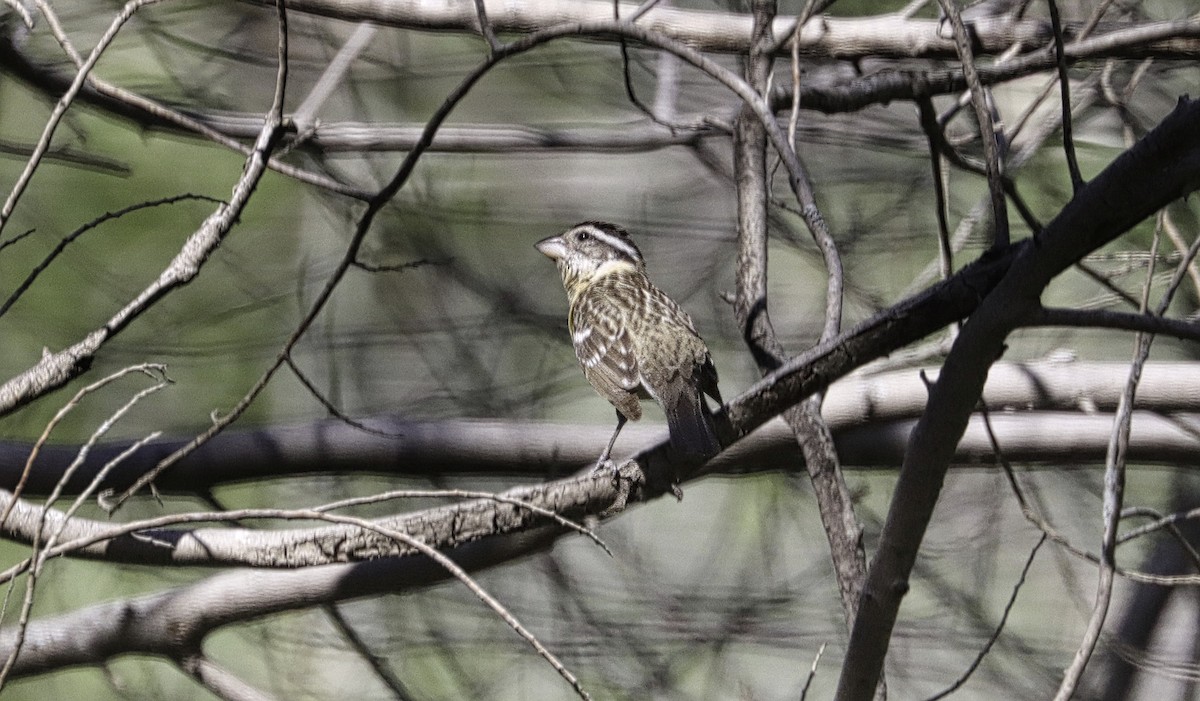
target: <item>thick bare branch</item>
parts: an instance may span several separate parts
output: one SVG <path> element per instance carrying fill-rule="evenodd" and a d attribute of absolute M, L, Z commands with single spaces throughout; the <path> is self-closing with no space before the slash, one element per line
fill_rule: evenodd
<path fill-rule="evenodd" d="M 221 627 L 270 614 L 443 581 L 450 576 L 442 566 L 426 558 L 390 559 L 280 571 L 238 570 L 222 573 L 191 585 L 135 599 L 119 600 L 31 622 L 11 675 L 16 678 L 77 665 L 98 665 L 119 655 L 139 652 L 185 659 L 195 651 L 207 634 Z M 458 549 L 451 557 L 462 569 L 470 571 L 529 553 L 548 544 L 546 531 L 536 529 L 505 540 Z M 0 630 L 0 655 L 10 654 L 14 640 L 12 629 Z"/>
<path fill-rule="evenodd" d="M 320 473 L 380 473 L 419 476 L 483 473 L 537 477 L 567 474 L 590 462 L 605 445 L 612 429 L 606 425 L 487 420 L 412 421 L 404 417 L 380 415 L 362 420 L 374 433 L 366 433 L 335 419 L 300 425 L 231 431 L 218 437 L 162 477 L 159 487 L 167 491 L 195 492 L 242 480 Z M 997 364 L 991 371 L 984 394 L 989 406 L 1006 409 L 1012 432 L 1007 439 L 1022 438 L 1022 460 L 1034 459 L 1041 449 L 1049 460 L 1068 459 L 1054 427 L 1066 417 L 1051 418 L 1026 412 L 1111 412 L 1116 405 L 1118 365 L 1053 359 L 1045 362 Z M 904 422 L 918 418 L 928 396 L 920 375 L 937 378 L 937 367 L 907 369 L 878 375 L 853 375 L 830 386 L 822 410 L 846 468 L 897 466 L 902 459 Z M 1162 414 L 1193 414 L 1200 411 L 1200 372 L 1187 363 L 1149 363 L 1139 392 L 1137 408 Z M 795 443 L 782 425 L 773 422 L 750 435 L 713 460 L 708 472 L 738 472 L 742 464 L 769 465 L 792 457 Z M 75 446 L 49 444 L 42 449 L 27 488 L 30 495 L 46 495 L 75 456 Z M 103 487 L 121 489 L 183 443 L 168 439 L 146 447 L 109 475 Z M 1160 462 L 1191 458 L 1190 448 L 1167 433 L 1140 434 L 1134 447 L 1139 461 Z M 24 442 L 0 442 L 0 486 L 11 489 L 18 483 L 32 444 Z M 68 493 L 78 493 L 93 477 L 99 467 L 129 447 L 127 442 L 98 445 L 67 486 Z M 633 446 L 653 446 L 666 437 L 666 426 L 642 422 L 625 427 L 626 441 Z M 1070 448 L 1081 462 L 1094 461 L 1104 444 L 1089 431 L 1072 428 Z M 988 451 L 978 443 L 964 443 L 957 459 L 975 462 Z"/>
<path fill-rule="evenodd" d="M 836 697 L 842 701 L 870 698 L 888 648 L 899 605 L 906 592 L 908 579 L 956 445 L 978 401 L 990 367 L 1000 357 L 1009 334 L 1038 309 L 1041 292 L 1051 279 L 1091 251 L 1113 239 L 1170 202 L 1190 192 L 1199 181 L 1193 173 L 1200 165 L 1200 103 L 1184 99 L 1162 123 L 1077 193 L 1057 217 L 1023 249 L 995 289 L 989 291 L 956 340 L 938 381 L 933 387 L 925 414 L 914 429 L 878 550 L 873 561 Z"/>
<path fill-rule="evenodd" d="M 862 18 L 825 17 L 805 24 L 800 33 L 799 50 L 804 55 L 851 60 L 864 57 L 953 58 L 956 54 L 953 40 L 942 32 L 938 20 L 908 18 L 896 14 Z M 478 34 L 479 27 L 474 5 L 451 0 L 377 3 L 366 0 L 300 0 L 289 5 L 295 10 L 350 20 L 414 29 Z M 753 23 L 752 15 L 657 6 L 647 11 L 637 20 L 640 25 L 683 42 L 702 51 L 749 53 Z M 613 17 L 613 3 L 606 0 L 568 0 L 514 3 L 491 0 L 484 4 L 492 27 L 497 32 L 528 32 L 558 24 L 588 22 Z M 972 19 L 972 36 L 981 54 L 1000 54 L 1014 45 L 1043 48 L 1054 36 L 1049 21 L 1031 19 L 1013 20 L 1008 15 Z M 1159 44 L 1144 45 L 1138 51 L 1155 51 L 1158 56 L 1200 57 L 1200 43 L 1195 39 L 1200 28 L 1187 21 L 1145 23 L 1160 28 Z M 794 16 L 775 19 L 770 34 L 787 38 L 795 24 Z M 638 5 L 621 2 L 619 16 L 631 17 Z M 1079 24 L 1066 24 L 1064 35 L 1069 42 L 1081 28 Z M 1112 51 L 1133 50 L 1119 41 L 1108 48 Z M 788 51 L 785 41 L 777 50 Z"/>
<path fill-rule="evenodd" d="M 311 461 L 307 469 L 343 472 L 352 465 L 425 464 L 445 476 L 447 460 L 459 469 L 493 472 L 500 467 L 479 462 L 479 456 L 513 451 L 510 462 L 548 460 L 560 449 L 571 465 L 589 464 L 595 453 L 576 426 L 523 426 L 463 422 L 447 425 L 406 425 L 413 446 L 366 436 L 369 446 L 354 442 L 363 435 L 335 421 L 303 435 L 294 429 L 263 446 L 232 435 L 227 445 L 210 447 L 243 462 L 231 466 L 219 456 L 203 456 L 194 473 L 182 472 L 179 479 L 194 479 L 193 490 L 215 470 L 240 479 L 280 474 L 271 461 L 288 463 L 301 457 Z M 408 552 L 392 544 L 348 539 L 344 529 L 324 527 L 267 532 L 220 528 L 177 528 L 199 519 L 190 515 L 168 516 L 129 527 L 78 518 L 65 522 L 60 511 L 49 511 L 46 523 L 50 530 L 63 529 L 55 555 L 77 551 L 80 555 L 126 562 L 294 567 Z M 1031 365 L 1001 364 L 993 368 L 985 394 L 988 405 L 998 410 L 991 420 L 1011 460 L 1055 463 L 1103 460 L 1111 421 L 1110 413 L 1120 396 L 1115 364 L 1040 363 Z M 826 418 L 838 431 L 839 455 L 849 464 L 894 465 L 902 459 L 907 438 L 924 405 L 926 388 L 916 369 L 879 378 L 857 378 L 832 391 L 825 405 Z M 565 513 L 598 513 L 615 498 L 616 485 L 584 476 L 535 487 L 522 487 L 503 493 L 504 504 L 487 499 L 386 518 L 379 523 L 391 528 L 413 529 L 433 545 L 447 546 L 528 525 L 533 517 L 550 523 L 544 512 L 529 511 L 525 503 Z M 1140 461 L 1195 462 L 1200 446 L 1200 391 L 1180 392 L 1180 387 L 1200 387 L 1200 372 L 1186 363 L 1149 364 L 1144 375 L 1130 456 Z M 774 422 L 719 457 L 709 471 L 735 469 L 744 464 L 797 464 L 794 434 L 783 422 Z M 955 462 L 969 465 L 994 464 L 990 442 L 976 419 L 958 446 Z M 16 541 L 30 542 L 41 520 L 41 507 L 7 498 L 14 508 L 5 534 Z M 601 448 L 610 431 L 598 426 L 589 441 Z M 253 511 L 219 515 L 219 519 L 250 518 Z M 313 456 L 322 449 L 340 457 L 336 461 Z M 644 428 L 643 440 L 666 432 Z"/>

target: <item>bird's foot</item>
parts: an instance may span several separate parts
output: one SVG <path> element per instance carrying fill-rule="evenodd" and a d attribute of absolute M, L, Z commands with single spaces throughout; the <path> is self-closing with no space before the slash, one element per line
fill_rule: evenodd
<path fill-rule="evenodd" d="M 594 474 L 606 471 L 617 471 L 618 467 L 615 462 L 606 456 L 602 456 L 595 464 L 589 474 Z"/>
<path fill-rule="evenodd" d="M 628 503 L 634 484 L 634 480 L 622 474 L 622 468 L 635 463 L 628 461 L 619 464 L 612 460 L 605 459 L 597 462 L 590 474 L 601 479 L 607 478 L 611 480 L 615 488 L 615 495 L 611 504 L 598 515 L 602 519 L 608 518 L 624 510 Z"/>

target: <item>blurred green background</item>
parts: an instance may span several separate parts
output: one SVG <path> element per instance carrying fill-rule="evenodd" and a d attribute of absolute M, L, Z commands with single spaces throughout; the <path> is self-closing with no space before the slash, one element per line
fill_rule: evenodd
<path fill-rule="evenodd" d="M 532 243 L 587 218 L 619 222 L 635 233 L 655 281 L 688 309 L 713 351 L 727 398 L 758 378 L 723 295 L 733 291 L 736 207 L 728 139 L 714 136 L 690 145 L 635 152 L 539 149 L 483 154 L 431 152 L 373 226 L 362 256 L 370 264 L 432 263 L 400 272 L 350 272 L 293 357 L 341 410 L 354 417 L 390 413 L 414 419 L 479 417 L 610 424 L 612 412 L 579 375 L 565 330 L 566 301 L 554 268 Z M 618 556 L 612 560 L 583 539 L 565 539 L 547 553 L 481 574 L 481 580 L 573 668 L 598 698 L 796 699 L 819 645 L 829 644 L 809 698 L 830 698 L 847 636 L 820 524 L 803 471 L 785 464 L 779 471 L 742 478 L 713 478 L 688 487 L 685 501 L 641 506 L 600 530 Z M 240 221 L 194 282 L 163 300 L 104 347 L 88 376 L 0 421 L 0 438 L 30 441 L 81 384 L 133 363 L 164 363 L 175 385 L 142 402 L 109 436 L 192 436 L 239 400 L 275 356 L 338 262 L 363 205 L 269 172 Z M 937 257 L 935 209 L 926 143 L 910 103 L 845 114 L 801 114 L 800 150 L 847 265 L 846 326 L 900 300 Z M 967 666 L 992 629 L 1037 535 L 1017 511 L 1000 472 L 966 469 L 952 473 L 902 615 L 888 669 L 895 699 L 922 698 L 944 687 Z M 53 141 L 109 165 L 42 164 L 2 236 L 34 233 L 0 252 L 0 288 L 6 296 L 67 234 L 108 211 L 186 193 L 227 199 L 243 157 L 198 138 L 171 134 L 81 105 L 73 107 Z M 566 698 L 566 685 L 461 586 L 445 585 L 425 591 L 345 604 L 339 607 L 415 698 Z M 255 114 L 268 107 L 275 68 L 273 12 L 246 4 L 183 2 L 146 8 L 121 33 L 96 70 L 104 79 L 187 110 Z M 73 242 L 0 321 L 0 376 L 9 378 L 97 327 L 155 278 L 214 205 L 184 200 L 107 222 Z M 613 129 L 650 124 L 625 96 L 619 50 L 612 44 L 566 39 L 501 64 L 455 110 L 449 123 Z M 307 611 L 223 629 L 205 642 L 211 657 L 279 698 L 392 698 L 325 611 Z M 478 38 L 380 28 L 318 116 L 323 124 L 348 121 L 419 126 L 484 53 Z M 1090 606 L 1091 568 L 1047 549 L 1035 564 L 1005 636 L 958 698 L 1042 698 L 1055 687 Z M 777 209 L 771 251 L 771 315 L 785 347 L 800 351 L 819 337 L 825 280 L 820 257 L 796 215 Z M 163 660 L 130 656 L 99 670 L 74 670 L 13 682 L 5 698 L 209 698 L 208 694 Z M 84 561 L 55 561 L 40 584 L 37 616 L 198 580 L 213 571 L 108 566 Z M 301 506 L 427 482 L 368 476 L 309 476 L 222 486 L 214 496 L 223 506 Z M 1025 477 L 1060 527 L 1087 543 L 1098 521 L 1099 471 L 1044 471 Z M 355 25 L 293 12 L 287 107 L 300 105 Z M 1127 359 L 1131 338 L 1108 332 L 1034 328 L 1015 336 L 1006 359 L 1039 358 L 1064 348 L 1084 359 Z M 372 190 L 391 177 L 403 153 L 299 148 L 286 160 Z M 53 107 L 49 97 L 0 66 L 0 142 L 29 147 Z M 1014 176 L 1033 212 L 1045 222 L 1070 198 L 1070 184 L 1056 134 Z M 1193 62 L 1153 64 L 1130 105 L 1132 123 L 1150 129 L 1200 77 Z M 328 413 L 285 369 L 236 425 L 240 428 L 306 422 Z M 1097 173 L 1125 147 L 1115 110 L 1094 101 L 1076 116 L 1076 137 L 1084 178 Z M 674 110 L 682 117 L 733 118 L 738 107 L 729 94 L 694 70 L 681 66 Z M 143 384 L 127 380 L 90 397 L 53 432 L 54 443 L 78 444 Z M 1130 291 L 1140 289 L 1153 224 L 1149 221 L 1090 261 Z M 849 474 L 870 550 L 886 510 L 894 474 L 882 469 Z M 1159 465 L 1132 474 L 1129 501 L 1159 502 L 1194 489 L 1189 472 Z M 82 52 L 91 47 L 117 3 L 63 3 L 63 23 Z M 1046 302 L 1072 306 L 1115 306 L 1112 295 L 1075 271 L 1054 285 Z M 978 207 L 986 188 L 981 177 L 950 175 L 950 226 Z M 1037 75 L 995 89 L 999 110 L 1011 121 L 1047 80 Z M 643 102 L 653 101 L 661 58 L 633 47 L 630 74 Z M 163 506 L 144 498 L 121 513 L 121 519 L 207 506 L 200 497 L 172 495 Z M 41 25 L 22 48 L 46 67 L 69 68 Z M 835 15 L 890 13 L 900 5 L 862 1 L 835 4 Z M 497 489 L 515 482 L 508 476 L 438 480 L 437 485 Z M 1141 4 L 1148 16 L 1174 19 L 1192 11 L 1183 1 Z M 1194 359 L 1193 346 L 1160 338 L 1155 359 Z M 14 183 L 26 158 L 2 154 L 0 182 Z M 1190 236 L 1196 230 L 1195 202 L 1171 210 Z M 845 66 L 810 60 L 806 75 L 845 75 Z M 984 249 L 977 230 L 954 260 L 962 265 Z M 1197 291 L 1185 287 L 1175 311 L 1194 312 Z M 1137 64 L 1118 61 L 1113 79 L 1125 85 Z M 1060 3 L 1065 16 L 1082 17 L 1089 3 Z M 1082 84 L 1101 67 L 1085 63 L 1071 72 Z M 3 546 L 5 564 L 26 556 L 26 547 Z M 972 124 L 959 118 L 949 133 L 964 136 Z M 788 202 L 786 180 L 778 176 L 775 194 Z M 1013 210 L 1014 236 L 1028 235 Z M 1059 109 L 1053 97 L 1038 114 Z"/>

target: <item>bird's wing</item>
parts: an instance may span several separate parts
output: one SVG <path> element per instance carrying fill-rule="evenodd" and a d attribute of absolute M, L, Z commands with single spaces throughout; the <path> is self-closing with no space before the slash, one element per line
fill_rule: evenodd
<path fill-rule="evenodd" d="M 641 411 L 635 392 L 640 384 L 640 375 L 633 342 L 620 311 L 601 296 L 584 294 L 571 309 L 571 329 L 573 346 L 585 376 L 596 390 L 613 404 L 630 420 L 640 419 Z"/>

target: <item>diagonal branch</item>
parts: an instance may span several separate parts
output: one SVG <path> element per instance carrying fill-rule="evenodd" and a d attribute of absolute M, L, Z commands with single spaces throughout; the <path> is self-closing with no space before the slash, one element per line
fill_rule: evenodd
<path fill-rule="evenodd" d="M 268 119 L 239 179 L 235 184 L 228 205 L 221 204 L 187 240 L 179 252 L 158 278 L 105 322 L 81 340 L 57 352 L 45 354 L 37 364 L 0 385 L 0 416 L 7 415 L 30 401 L 62 386 L 86 370 L 101 347 L 159 300 L 193 280 L 209 257 L 224 239 L 240 216 L 264 171 L 266 157 L 276 145 L 281 129 L 281 122 L 277 119 Z"/>
<path fill-rule="evenodd" d="M 1041 292 L 1055 276 L 1090 252 L 1112 240 L 1160 208 L 1191 191 L 1200 181 L 1194 174 L 1200 166 L 1200 102 L 1182 99 L 1174 111 L 1156 128 L 1078 192 L 1057 217 L 1020 252 L 995 288 L 986 294 L 956 340 L 937 383 L 932 387 L 926 411 L 913 431 L 853 631 L 837 695 L 840 701 L 870 698 L 884 661 L 900 604 L 908 588 L 909 576 L 957 443 L 978 401 L 990 367 L 1000 357 L 1009 334 L 1039 309 Z"/>

